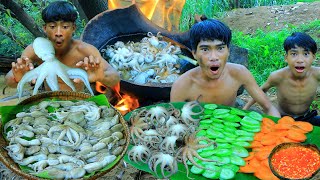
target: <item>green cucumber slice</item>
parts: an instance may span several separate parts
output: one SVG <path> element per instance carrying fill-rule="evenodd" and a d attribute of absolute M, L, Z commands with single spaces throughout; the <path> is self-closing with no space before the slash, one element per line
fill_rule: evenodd
<path fill-rule="evenodd" d="M 224 126 L 223 128 L 226 132 L 233 133 L 234 134 L 237 129 L 238 128 L 236 128 L 232 126 Z"/>
<path fill-rule="evenodd" d="M 213 114 L 213 110 L 207 109 L 206 109 L 202 112 L 206 115 L 212 115 Z"/>
<path fill-rule="evenodd" d="M 205 119 L 203 120 L 202 120 L 198 123 L 201 124 L 210 124 L 214 121 L 210 119 Z"/>
<path fill-rule="evenodd" d="M 224 139 L 218 138 L 214 140 L 218 143 L 230 143 L 228 141 L 223 138 Z"/>
<path fill-rule="evenodd" d="M 220 177 L 221 169 L 222 168 L 213 165 L 207 166 L 205 167 L 208 168 L 213 169 L 211 170 L 206 170 L 202 173 L 202 177 L 203 176 L 209 179 L 218 179 Z"/>
<path fill-rule="evenodd" d="M 214 115 L 218 115 L 225 114 L 231 111 L 229 110 L 231 109 L 215 109 L 213 112 Z"/>
<path fill-rule="evenodd" d="M 209 124 L 200 124 L 199 127 L 199 129 L 204 129 L 202 130 L 208 129 L 212 126 Z"/>
<path fill-rule="evenodd" d="M 221 158 L 221 162 L 224 166 L 224 164 L 229 164 L 231 161 L 230 157 L 228 156 L 222 156 Z"/>
<path fill-rule="evenodd" d="M 220 156 L 218 157 L 228 156 L 232 154 L 232 151 L 230 149 L 218 148 L 217 147 L 215 155 Z"/>
<path fill-rule="evenodd" d="M 224 131 L 225 132 L 222 132 L 225 136 L 233 138 L 238 138 L 236 137 L 238 136 L 233 133 L 228 132 Z"/>
<path fill-rule="evenodd" d="M 220 128 L 212 126 L 210 128 L 214 130 L 214 131 L 223 132 L 224 132 L 223 128 Z"/>
<path fill-rule="evenodd" d="M 210 124 L 212 125 L 210 126 L 222 129 L 224 128 L 224 124 L 220 123 L 214 123 L 216 122 Z"/>
<path fill-rule="evenodd" d="M 205 104 L 204 107 L 206 109 L 214 110 L 219 107 L 218 106 L 217 104 Z"/>
<path fill-rule="evenodd" d="M 251 144 L 248 142 L 244 141 L 240 141 L 238 142 L 233 142 L 232 145 L 235 145 L 245 147 L 249 147 Z"/>
<path fill-rule="evenodd" d="M 192 172 L 190 173 L 197 174 L 202 174 L 205 170 L 196 166 L 193 165 L 190 170 Z"/>
<path fill-rule="evenodd" d="M 225 180 L 229 179 L 233 179 L 235 176 L 235 172 L 234 172 L 230 169 L 226 168 L 222 168 L 220 174 L 220 179 L 225 179 Z"/>
<path fill-rule="evenodd" d="M 206 131 L 207 130 L 200 130 L 196 135 L 197 137 L 204 136 L 207 134 Z"/>
<path fill-rule="evenodd" d="M 244 130 L 248 132 L 260 132 L 261 128 L 260 126 L 250 126 L 245 124 L 241 124 L 243 125 L 239 128 L 242 130 Z"/>
<path fill-rule="evenodd" d="M 210 157 L 211 156 L 215 154 L 215 151 L 210 150 L 212 151 L 210 151 L 206 150 L 208 151 L 203 151 L 199 153 L 200 156 L 204 158 Z"/>
<path fill-rule="evenodd" d="M 225 122 L 227 121 L 223 122 L 226 126 L 237 127 L 241 126 L 240 125 L 239 123 L 235 122 Z"/>
<path fill-rule="evenodd" d="M 236 135 L 241 136 L 245 136 L 254 137 L 254 133 L 243 130 L 236 130 L 235 133 Z"/>
<path fill-rule="evenodd" d="M 216 131 L 210 128 L 211 129 L 209 129 L 206 131 L 208 136 L 215 138 L 224 138 L 225 137 L 223 133 L 218 131 Z"/>
<path fill-rule="evenodd" d="M 217 118 L 211 117 L 210 120 L 212 120 L 213 122 L 220 123 L 224 121 L 222 120 Z"/>
<path fill-rule="evenodd" d="M 217 147 L 220 148 L 230 148 L 233 146 L 231 144 L 227 143 L 217 143 Z"/>
<path fill-rule="evenodd" d="M 243 166 L 245 165 L 245 161 L 243 160 L 244 159 L 236 155 L 231 155 L 230 157 L 231 163 L 236 165 Z"/>
<path fill-rule="evenodd" d="M 254 111 L 252 111 L 250 112 L 246 115 L 256 120 L 261 121 L 262 121 L 263 116 L 259 113 Z"/>
<path fill-rule="evenodd" d="M 231 150 L 233 154 L 238 156 L 241 157 L 248 157 L 249 155 L 249 153 L 247 149 L 241 146 L 237 146 L 235 144 L 232 148 L 231 146 Z"/>
<path fill-rule="evenodd" d="M 235 138 L 226 136 L 224 139 L 229 142 L 233 142 L 237 139 Z"/>
<path fill-rule="evenodd" d="M 237 108 L 233 108 L 232 106 L 230 113 L 231 114 L 242 116 L 246 116 L 247 114 L 248 113 L 244 111 Z"/>
<path fill-rule="evenodd" d="M 254 140 L 254 138 L 249 136 L 239 136 L 241 137 L 237 137 L 236 140 L 237 141 L 245 141 L 250 142 Z"/>
<path fill-rule="evenodd" d="M 223 119 L 229 122 L 240 122 L 242 120 L 239 116 L 230 114 L 229 113 L 227 117 L 226 115 Z"/>
<path fill-rule="evenodd" d="M 254 125 L 252 126 L 256 125 L 260 125 L 260 122 L 248 116 L 246 116 L 243 118 L 242 119 L 240 122 L 241 124 L 241 122 L 249 125 Z"/>
<path fill-rule="evenodd" d="M 214 117 L 219 119 L 223 119 L 231 115 L 228 113 L 224 113 L 226 114 L 216 114 L 218 115 L 215 114 L 213 115 Z"/>
<path fill-rule="evenodd" d="M 222 166 L 222 168 L 229 169 L 231 169 L 234 173 L 235 171 L 235 173 L 239 171 L 240 167 L 236 165 L 232 164 L 226 164 Z"/>
<path fill-rule="evenodd" d="M 205 114 L 207 115 L 202 115 L 201 114 L 200 119 L 208 119 L 212 117 L 212 115 L 211 114 Z"/>

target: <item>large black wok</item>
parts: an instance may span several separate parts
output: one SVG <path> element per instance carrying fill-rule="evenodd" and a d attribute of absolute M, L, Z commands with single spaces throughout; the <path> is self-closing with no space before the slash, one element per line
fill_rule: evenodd
<path fill-rule="evenodd" d="M 149 100 L 153 102 L 164 101 L 169 101 L 171 87 L 173 83 L 155 83 L 141 84 L 137 84 L 133 82 L 124 80 L 122 79 L 120 83 L 121 92 L 137 97 L 139 99 L 145 99 Z M 140 40 L 148 35 L 145 33 L 136 33 L 134 34 L 130 34 L 117 36 L 112 38 L 105 42 L 99 50 L 106 49 L 106 45 L 112 45 L 119 41 L 126 43 L 130 41 L 137 42 L 142 41 Z M 176 45 L 180 47 L 183 55 L 192 58 L 192 53 L 188 48 L 181 44 L 167 37 L 163 37 L 164 41 L 171 42 L 172 45 Z M 179 62 L 181 65 L 179 69 L 181 74 L 196 66 L 183 59 L 180 59 Z"/>

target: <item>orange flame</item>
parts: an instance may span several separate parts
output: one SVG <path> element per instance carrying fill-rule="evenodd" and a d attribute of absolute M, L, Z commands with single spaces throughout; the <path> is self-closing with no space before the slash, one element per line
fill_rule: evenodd
<path fill-rule="evenodd" d="M 138 99 L 137 99 L 125 94 L 122 96 L 120 93 L 120 83 L 118 83 L 118 84 L 111 88 L 116 94 L 120 99 L 114 107 L 119 110 L 122 115 L 126 114 L 126 113 L 131 111 L 139 107 L 139 104 Z M 108 87 L 102 83 L 98 81 L 96 81 L 96 91 L 103 94 L 107 92 Z"/>
<path fill-rule="evenodd" d="M 122 97 L 122 98 L 114 107 L 120 111 L 122 115 L 124 115 L 129 112 L 139 107 L 139 103 L 138 99 L 134 98 L 133 98 L 130 96 L 126 94 L 125 93 Z"/>
<path fill-rule="evenodd" d="M 132 4 L 136 4 L 144 15 L 150 20 L 152 21 L 159 26 L 167 29 L 170 31 L 175 30 L 179 30 L 179 24 L 180 18 L 184 4 L 185 4 L 186 0 L 169 0 L 171 1 L 165 0 L 109 0 L 108 2 L 108 6 L 110 10 L 112 10 L 118 8 L 127 6 Z"/>

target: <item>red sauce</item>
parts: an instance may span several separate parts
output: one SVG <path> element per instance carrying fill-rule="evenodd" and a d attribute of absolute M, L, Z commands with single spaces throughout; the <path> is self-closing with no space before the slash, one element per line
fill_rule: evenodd
<path fill-rule="evenodd" d="M 311 149 L 303 147 L 291 147 L 284 149 L 280 150 L 274 154 L 271 160 L 272 165 L 275 171 L 280 175 L 286 178 L 295 179 L 308 178 L 312 176 L 312 174 L 320 168 L 320 158 L 319 154 Z"/>

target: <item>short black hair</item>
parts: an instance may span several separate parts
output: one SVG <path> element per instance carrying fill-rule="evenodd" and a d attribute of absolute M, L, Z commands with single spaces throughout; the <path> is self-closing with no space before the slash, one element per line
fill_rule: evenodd
<path fill-rule="evenodd" d="M 230 28 L 226 25 L 220 21 L 215 19 L 207 19 L 206 17 L 202 17 L 200 22 L 195 23 L 191 28 L 189 33 L 190 37 L 190 42 L 192 50 L 196 50 L 197 46 L 201 40 L 210 40 L 214 41 L 215 40 L 219 40 L 223 42 L 229 47 L 232 38 L 232 34 Z"/>
<path fill-rule="evenodd" d="M 308 34 L 300 32 L 295 32 L 290 36 L 288 36 L 285 40 L 283 45 L 286 52 L 287 53 L 290 49 L 298 47 L 304 48 L 305 50 L 310 51 L 314 54 L 316 54 L 317 50 L 317 45 L 313 38 L 311 38 Z"/>
<path fill-rule="evenodd" d="M 42 18 L 45 23 L 53 22 L 57 21 L 74 22 L 76 21 L 78 15 L 77 11 L 73 5 L 69 2 L 65 1 L 57 1 L 50 3 L 42 12 Z"/>

